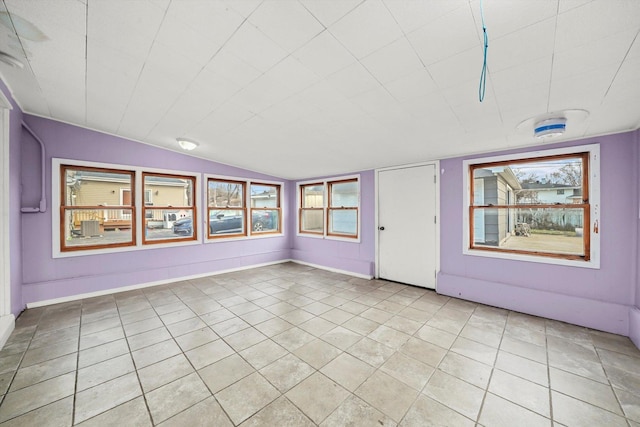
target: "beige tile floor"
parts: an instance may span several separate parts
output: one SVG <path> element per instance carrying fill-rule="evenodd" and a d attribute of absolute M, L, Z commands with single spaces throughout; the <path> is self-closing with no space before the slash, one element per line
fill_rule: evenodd
<path fill-rule="evenodd" d="M 627 338 L 437 295 L 432 291 L 384 281 L 368 281 L 289 263 L 29 310 L 18 317 L 16 329 L 0 354 L 1 426 L 316 426 L 640 426 L 640 352 Z"/>

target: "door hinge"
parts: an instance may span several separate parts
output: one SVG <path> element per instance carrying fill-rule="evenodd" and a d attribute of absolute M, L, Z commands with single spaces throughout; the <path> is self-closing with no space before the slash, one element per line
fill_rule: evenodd
<path fill-rule="evenodd" d="M 433 178 L 434 184 L 437 183 L 437 176 L 435 175 L 433 176 L 434 180 Z"/>
<path fill-rule="evenodd" d="M 437 224 L 437 216 L 434 216 L 434 224 Z"/>

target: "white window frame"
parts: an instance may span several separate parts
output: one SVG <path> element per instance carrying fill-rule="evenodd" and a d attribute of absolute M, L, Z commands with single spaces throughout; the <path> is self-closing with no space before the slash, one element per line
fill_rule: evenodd
<path fill-rule="evenodd" d="M 281 181 L 254 179 L 243 177 L 209 174 L 204 174 L 203 184 L 204 190 L 204 199 L 202 219 L 203 234 L 204 242 L 207 243 L 226 242 L 252 239 L 273 238 L 281 237 L 285 236 L 286 221 L 285 206 L 285 182 Z M 208 198 L 208 183 L 210 179 L 216 180 L 244 182 L 245 186 L 243 200 L 246 211 L 246 235 L 231 235 L 227 237 L 219 236 L 213 238 L 209 237 Z M 280 228 L 279 232 L 261 232 L 253 233 L 252 230 L 250 217 L 251 213 L 250 199 L 251 195 L 251 184 L 279 185 L 280 189 L 279 197 L 280 211 Z"/>
<path fill-rule="evenodd" d="M 600 238 L 601 226 L 596 234 L 593 224 L 600 224 L 600 144 L 574 146 L 556 149 L 540 150 L 515 154 L 469 159 L 463 161 L 463 180 L 464 184 L 463 205 L 463 254 L 465 255 L 521 261 L 596 269 L 600 269 Z M 590 257 L 589 261 L 579 260 L 574 260 L 508 252 L 490 251 L 485 251 L 477 249 L 470 249 L 470 229 L 469 207 L 470 203 L 470 166 L 481 163 L 489 163 L 561 155 L 582 153 L 589 152 L 589 186 L 590 224 L 585 224 L 584 233 L 590 232 Z"/>
<path fill-rule="evenodd" d="M 362 209 L 361 196 L 361 178 L 359 173 L 354 175 L 341 176 L 318 179 L 308 180 L 296 182 L 296 236 L 315 239 L 335 240 L 356 243 L 360 243 L 361 239 L 361 215 Z M 334 183 L 342 181 L 355 180 L 356 180 L 358 192 L 357 223 L 357 237 L 351 237 L 334 235 L 328 234 L 329 196 L 329 183 Z M 324 190 L 323 205 L 323 233 L 308 233 L 300 232 L 300 225 L 301 193 L 301 187 L 310 184 L 321 184 Z"/>
<path fill-rule="evenodd" d="M 195 245 L 202 244 L 202 234 L 201 230 L 195 240 L 150 244 L 143 244 L 142 233 L 144 233 L 144 218 L 142 218 L 142 206 L 144 202 L 144 185 L 142 178 L 142 172 L 179 175 L 194 177 L 196 182 L 194 190 L 196 205 L 196 211 L 200 210 L 202 205 L 201 178 L 200 173 L 117 164 L 83 161 L 70 159 L 52 158 L 52 258 L 63 258 L 145 250 Z M 60 251 L 60 212 L 61 178 L 60 169 L 63 165 L 70 166 L 125 170 L 135 171 L 135 198 L 134 205 L 136 209 L 136 245 L 111 248 L 102 248 L 94 249 L 90 247 L 80 250 L 65 252 Z"/>

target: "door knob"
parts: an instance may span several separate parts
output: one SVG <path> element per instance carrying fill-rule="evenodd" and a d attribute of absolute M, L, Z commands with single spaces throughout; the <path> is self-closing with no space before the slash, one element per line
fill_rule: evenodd
<path fill-rule="evenodd" d="M 385 227 L 384 226 L 380 226 L 379 229 L 381 231 L 385 230 Z"/>

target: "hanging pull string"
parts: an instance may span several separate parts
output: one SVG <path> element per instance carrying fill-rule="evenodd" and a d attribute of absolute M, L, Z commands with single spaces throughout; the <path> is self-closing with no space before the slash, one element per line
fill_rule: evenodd
<path fill-rule="evenodd" d="M 485 96 L 486 88 L 487 66 L 488 37 L 485 22 L 483 10 L 483 2 L 484 1 L 480 0 L 480 10 L 482 23 L 483 35 L 483 40 L 484 44 L 483 49 L 483 62 L 482 69 L 480 77 L 479 90 L 479 101 L 483 102 Z"/>

